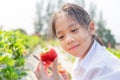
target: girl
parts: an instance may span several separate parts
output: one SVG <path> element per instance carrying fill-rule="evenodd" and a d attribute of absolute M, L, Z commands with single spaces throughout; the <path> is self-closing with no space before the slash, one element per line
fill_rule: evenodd
<path fill-rule="evenodd" d="M 75 4 L 67 3 L 63 5 L 63 6 L 59 11 L 54 14 L 52 19 L 51 24 L 50 31 L 53 37 L 58 39 L 62 48 L 68 53 L 76 57 L 76 59 L 74 63 L 73 73 L 72 76 L 72 80 L 96 80 L 101 78 L 103 80 L 102 76 L 108 75 L 108 74 L 116 72 L 118 70 L 120 70 L 120 61 L 113 55 L 107 51 L 100 40 L 96 37 L 95 32 L 95 27 L 94 23 L 90 18 L 90 17 L 86 11 L 84 9 L 77 5 Z M 57 58 L 54 62 L 53 67 L 53 73 L 52 77 L 47 77 L 44 72 L 43 67 L 42 69 L 43 65 L 40 61 L 38 68 L 41 70 L 35 71 L 35 73 L 38 78 L 42 78 L 42 80 L 62 80 L 62 79 L 57 71 Z M 108 80 L 110 80 L 109 78 Z M 113 78 L 112 80 L 114 80 Z"/>

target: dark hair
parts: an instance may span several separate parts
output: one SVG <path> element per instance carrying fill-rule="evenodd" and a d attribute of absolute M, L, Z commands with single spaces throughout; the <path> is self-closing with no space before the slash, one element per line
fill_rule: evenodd
<path fill-rule="evenodd" d="M 55 25 L 56 19 L 57 19 L 59 15 L 64 14 L 71 18 L 72 18 L 76 21 L 81 25 L 86 28 L 88 27 L 90 22 L 91 22 L 91 19 L 89 15 L 83 8 L 78 5 L 69 3 L 67 3 L 63 5 L 60 10 L 53 14 L 51 22 L 51 25 L 49 30 L 51 30 L 48 32 L 52 33 L 49 35 L 54 38 L 56 37 Z M 99 42 L 100 41 L 101 46 L 102 44 L 101 45 L 102 42 L 94 35 L 92 36 Z"/>

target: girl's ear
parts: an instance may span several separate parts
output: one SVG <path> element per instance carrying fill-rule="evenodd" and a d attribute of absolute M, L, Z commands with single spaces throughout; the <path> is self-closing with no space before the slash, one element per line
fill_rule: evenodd
<path fill-rule="evenodd" d="M 91 21 L 89 25 L 89 31 L 91 35 L 94 35 L 95 33 L 95 25 L 93 21 Z"/>

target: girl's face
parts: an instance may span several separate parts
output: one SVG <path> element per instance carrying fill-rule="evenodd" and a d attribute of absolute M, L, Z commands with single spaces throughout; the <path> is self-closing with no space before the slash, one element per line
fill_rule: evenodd
<path fill-rule="evenodd" d="M 85 56 L 83 55 L 86 55 L 88 49 L 91 43 L 91 36 L 93 33 L 93 29 L 89 29 L 89 27 L 87 31 L 82 25 L 81 27 L 81 25 L 76 22 L 78 21 L 76 21 L 71 18 L 66 16 L 67 15 L 62 15 L 61 17 L 60 15 L 56 21 L 55 26 L 57 39 L 59 40 L 60 44 L 65 51 L 72 55 L 77 57 L 81 57 L 81 58 Z"/>

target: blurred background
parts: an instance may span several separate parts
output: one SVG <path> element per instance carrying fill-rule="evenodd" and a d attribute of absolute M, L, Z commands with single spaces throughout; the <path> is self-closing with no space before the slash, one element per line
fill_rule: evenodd
<path fill-rule="evenodd" d="M 50 18 L 54 11 L 55 11 L 62 5 L 66 2 L 72 2 L 77 4 L 83 7 L 90 15 L 96 26 L 96 34 L 104 41 L 106 48 L 107 49 L 114 54 L 119 58 L 120 58 L 120 34 L 119 30 L 120 24 L 119 20 L 120 16 L 120 0 L 0 0 L 0 80 L 17 80 L 21 78 L 26 75 L 26 71 L 25 70 L 29 68 L 31 72 L 35 66 L 37 62 L 32 56 L 32 54 L 39 55 L 40 51 L 40 49 L 46 46 L 48 46 L 48 41 L 51 46 L 54 46 L 60 57 L 60 61 L 65 69 L 70 73 L 70 69 L 67 68 L 69 64 L 71 66 L 74 60 L 74 57 L 70 56 L 71 55 L 65 53 L 59 46 L 60 45 L 56 42 L 58 41 L 51 40 L 47 40 L 47 30 L 49 26 L 49 24 Z M 29 74 L 28 75 L 33 77 L 34 80 L 36 80 L 35 79 L 33 73 Z M 29 77 L 25 79 L 22 80 L 31 80 L 33 79 Z"/>
<path fill-rule="evenodd" d="M 119 29 L 118 29 L 120 25 L 119 21 L 120 15 L 120 11 L 118 8 L 120 7 L 119 5 L 120 1 L 118 0 L 81 0 L 50 0 L 52 1 L 44 0 L 0 0 L 0 25 L 3 30 L 20 29 L 21 29 L 25 30 L 27 34 L 33 34 L 38 33 L 36 34 L 44 35 L 46 34 L 46 30 L 49 25 L 48 23 L 50 18 L 50 17 L 55 10 L 60 7 L 63 3 L 68 2 L 73 2 L 78 4 L 83 7 L 88 11 L 91 16 L 92 19 L 96 22 L 97 30 L 98 30 L 97 33 L 105 42 L 106 46 L 109 43 L 120 43 L 120 36 Z M 113 44 L 112 45 L 113 47 Z"/>

